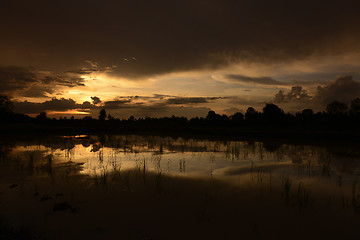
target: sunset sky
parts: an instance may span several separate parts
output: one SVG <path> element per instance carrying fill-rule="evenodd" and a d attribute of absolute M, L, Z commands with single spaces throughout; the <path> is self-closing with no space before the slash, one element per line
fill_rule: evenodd
<path fill-rule="evenodd" d="M 360 1 L 256 0 L 195 0 L 191 1 L 153 0 L 120 0 L 116 1 L 98 0 L 1 0 L 0 5 L 0 95 L 9 96 L 14 103 L 16 113 L 37 114 L 45 110 L 50 116 L 74 115 L 80 117 L 91 115 L 95 117 L 102 107 L 115 117 L 127 118 L 131 115 L 138 117 L 188 116 L 205 116 L 209 110 L 228 115 L 244 110 L 251 106 L 260 111 L 266 103 L 275 103 L 286 111 L 295 112 L 309 107 L 316 111 L 323 110 L 329 102 L 336 100 L 348 103 L 360 95 Z"/>

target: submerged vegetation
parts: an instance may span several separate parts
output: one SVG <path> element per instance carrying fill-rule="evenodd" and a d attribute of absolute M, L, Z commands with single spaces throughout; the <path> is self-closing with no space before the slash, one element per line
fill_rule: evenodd
<path fill-rule="evenodd" d="M 26 236 L 22 239 L 160 239 L 236 239 L 240 237 L 288 239 L 289 235 L 296 239 L 323 237 L 346 237 L 354 239 L 358 237 L 360 200 L 359 158 L 360 154 L 357 144 L 335 143 L 312 145 L 269 142 L 217 140 L 129 135 L 104 135 L 50 136 L 1 139 L 0 144 L 0 207 L 1 217 L 8 223 L 2 225 L 3 236 Z"/>

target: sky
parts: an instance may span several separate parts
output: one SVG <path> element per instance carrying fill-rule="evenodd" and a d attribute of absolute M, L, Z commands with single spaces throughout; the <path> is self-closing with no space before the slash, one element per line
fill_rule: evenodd
<path fill-rule="evenodd" d="M 360 95 L 360 1 L 274 0 L 194 0 L 190 1 L 156 0 L 151 1 L 145 0 L 75 0 L 1 0 L 0 5 L 0 95 L 8 96 L 14 102 L 14 112 L 36 115 L 44 111 L 51 117 L 69 116 L 73 115 L 78 118 L 88 116 L 97 117 L 99 110 L 103 108 L 114 117 L 127 118 L 132 115 L 138 117 L 184 116 L 188 117 L 205 116 L 210 110 L 229 115 L 246 110 L 250 106 L 259 111 L 268 103 L 273 103 L 292 113 L 308 108 L 318 111 L 324 110 L 327 104 L 335 100 L 347 103 Z"/>

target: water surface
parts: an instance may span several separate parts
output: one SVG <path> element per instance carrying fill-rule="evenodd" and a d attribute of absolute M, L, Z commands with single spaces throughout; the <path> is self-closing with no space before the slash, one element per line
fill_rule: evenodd
<path fill-rule="evenodd" d="M 72 136 L 23 137 L 3 139 L 0 145 L 0 163 L 1 167 L 0 198 L 2 214 L 16 224 L 29 226 L 40 235 L 50 239 L 82 239 L 86 233 L 86 239 L 113 239 L 120 236 L 124 239 L 187 239 L 216 238 L 238 239 L 240 230 L 242 237 L 287 239 L 290 233 L 296 233 L 293 239 L 311 236 L 318 237 L 347 236 L 355 239 L 360 236 L 357 230 L 360 224 L 360 149 L 357 143 L 315 142 L 287 142 L 276 140 L 259 141 L 249 140 L 245 141 L 130 135 L 80 135 Z M 69 207 L 62 210 L 66 213 L 58 213 L 58 205 Z"/>

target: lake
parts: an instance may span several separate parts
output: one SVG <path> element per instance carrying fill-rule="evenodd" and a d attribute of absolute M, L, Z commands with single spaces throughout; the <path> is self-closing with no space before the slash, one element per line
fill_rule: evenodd
<path fill-rule="evenodd" d="M 14 236 L 24 232 L 20 226 L 25 226 L 27 230 L 24 236 L 30 239 L 34 236 L 50 239 L 113 239 L 116 235 L 126 239 L 238 239 L 240 235 L 252 238 L 286 238 L 291 233 L 294 238 L 335 236 L 353 238 L 359 237 L 360 217 L 360 151 L 358 142 L 303 142 L 274 140 L 236 140 L 130 135 L 77 135 L 73 136 L 49 136 L 35 137 L 27 136 L 2 138 L 0 152 L 1 178 L 0 199 L 5 236 Z"/>

